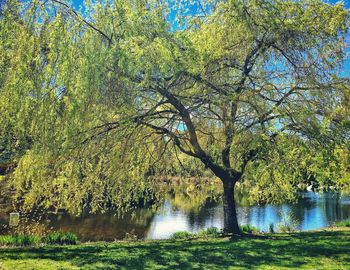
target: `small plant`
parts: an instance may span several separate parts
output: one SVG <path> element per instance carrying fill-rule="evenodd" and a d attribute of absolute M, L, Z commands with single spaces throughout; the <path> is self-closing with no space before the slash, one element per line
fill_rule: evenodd
<path fill-rule="evenodd" d="M 350 227 L 350 219 L 348 219 L 346 220 L 340 221 L 335 223 L 335 226 L 338 227 Z"/>
<path fill-rule="evenodd" d="M 49 234 L 45 237 L 44 241 L 48 244 L 55 245 L 53 244 L 60 245 L 74 245 L 77 243 L 77 239 L 78 240 L 76 235 L 70 232 L 54 232 Z"/>
<path fill-rule="evenodd" d="M 132 233 L 126 233 L 124 239 L 125 240 L 130 241 L 134 241 L 138 240 L 138 236 L 136 234 Z"/>
<path fill-rule="evenodd" d="M 290 223 L 279 223 L 278 225 L 277 223 L 277 228 L 278 232 L 282 233 L 286 233 L 295 232 L 296 230 L 296 226 L 294 224 Z"/>
<path fill-rule="evenodd" d="M 277 224 L 277 231 L 281 233 L 287 233 L 294 232 L 296 231 L 295 227 L 290 224 L 285 224 L 279 223 L 281 224 Z"/>
<path fill-rule="evenodd" d="M 214 227 L 209 227 L 209 228 L 201 230 L 197 233 L 197 236 L 200 237 L 218 237 L 220 236 L 222 232 L 218 228 Z"/>
<path fill-rule="evenodd" d="M 181 231 L 173 233 L 170 237 L 171 240 L 186 240 L 194 238 L 195 235 L 192 233 L 185 231 Z"/>
<path fill-rule="evenodd" d="M 242 232 L 252 234 L 250 233 L 255 233 L 260 232 L 260 229 L 256 227 L 252 226 L 248 224 L 243 224 L 245 225 L 240 225 L 240 228 Z"/>
<path fill-rule="evenodd" d="M 289 233 L 297 231 L 298 223 L 297 219 L 290 213 L 288 214 L 285 213 L 282 217 L 282 221 L 276 225 L 278 233 Z"/>
<path fill-rule="evenodd" d="M 269 232 L 271 233 L 275 233 L 274 227 L 274 223 L 270 223 L 269 228 Z"/>

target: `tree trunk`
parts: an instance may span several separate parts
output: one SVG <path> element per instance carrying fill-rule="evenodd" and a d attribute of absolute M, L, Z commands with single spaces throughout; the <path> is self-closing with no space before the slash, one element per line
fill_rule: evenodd
<path fill-rule="evenodd" d="M 234 191 L 235 181 L 229 180 L 225 180 L 224 182 L 223 180 L 224 194 L 223 199 L 224 221 L 224 232 L 227 233 L 237 234 L 237 235 L 241 234 L 241 231 L 239 227 L 237 216 L 236 207 L 234 197 Z"/>

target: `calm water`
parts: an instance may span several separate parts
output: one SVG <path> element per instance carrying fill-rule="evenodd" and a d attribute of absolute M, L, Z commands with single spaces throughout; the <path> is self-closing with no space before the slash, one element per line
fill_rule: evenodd
<path fill-rule="evenodd" d="M 132 234 L 144 239 L 156 239 L 167 238 L 173 233 L 177 231 L 183 230 L 195 232 L 201 229 L 214 226 L 222 229 L 223 212 L 221 203 L 215 202 L 208 200 L 198 209 L 198 207 L 188 207 L 188 203 L 184 203 L 183 207 L 174 205 L 171 200 L 167 200 L 157 214 L 148 209 L 140 209 L 133 215 L 125 215 L 122 219 L 112 214 L 85 215 L 80 217 L 73 217 L 67 214 L 57 215 L 49 215 L 41 224 L 55 230 L 61 230 L 75 232 L 82 241 L 91 240 L 112 240 L 125 238 L 127 233 Z M 238 206 L 238 219 L 241 224 L 249 224 L 257 227 L 266 232 L 272 222 L 275 226 L 279 223 L 293 222 L 298 230 L 309 230 L 327 227 L 331 225 L 336 221 L 342 220 L 350 218 L 350 197 L 333 193 L 314 193 L 310 192 L 301 194 L 299 200 L 294 204 L 288 203 L 280 205 L 246 206 Z M 6 217 L 2 216 L 0 223 L 7 223 Z"/>

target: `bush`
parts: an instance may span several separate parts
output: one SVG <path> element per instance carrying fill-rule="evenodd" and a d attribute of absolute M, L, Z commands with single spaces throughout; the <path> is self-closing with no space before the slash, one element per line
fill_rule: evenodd
<path fill-rule="evenodd" d="M 41 241 L 40 237 L 36 235 L 7 235 L 3 236 L 0 236 L 0 245 L 13 246 L 30 246 L 35 245 L 40 243 Z"/>
<path fill-rule="evenodd" d="M 171 240 L 179 240 L 190 239 L 194 238 L 195 235 L 192 233 L 185 231 L 181 231 L 173 233 L 170 237 Z"/>
<path fill-rule="evenodd" d="M 55 232 L 48 234 L 45 239 L 44 238 L 45 243 L 53 245 L 74 245 L 77 243 L 77 239 L 78 240 L 76 235 L 70 232 Z"/>
<path fill-rule="evenodd" d="M 337 222 L 335 224 L 336 227 L 350 227 L 350 219 L 346 220 L 345 220 Z"/>
<path fill-rule="evenodd" d="M 255 233 L 260 232 L 260 229 L 256 227 L 252 226 L 248 224 L 244 224 L 246 225 L 240 225 L 240 228 L 242 232 L 252 234 L 250 233 Z"/>
<path fill-rule="evenodd" d="M 218 228 L 214 227 L 209 227 L 209 228 L 201 230 L 197 233 L 197 236 L 200 237 L 218 237 L 220 236 L 222 232 Z"/>

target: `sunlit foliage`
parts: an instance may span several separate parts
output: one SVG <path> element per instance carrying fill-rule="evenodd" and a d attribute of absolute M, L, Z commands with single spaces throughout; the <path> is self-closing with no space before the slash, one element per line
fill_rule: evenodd
<path fill-rule="evenodd" d="M 65 2 L 32 0 L 22 5 L 19 1 L 11 0 L 4 5 L 0 21 L 0 161 L 12 162 L 18 167 L 7 177 L 16 202 L 27 211 L 37 206 L 44 208 L 63 208 L 75 213 L 88 209 L 94 212 L 114 208 L 124 211 L 140 204 L 145 200 L 157 201 L 162 197 L 154 184 L 158 176 L 175 175 L 209 178 L 216 176 L 225 183 L 239 183 L 239 189 L 249 190 L 252 200 L 277 202 L 282 199 L 291 199 L 298 184 L 313 181 L 325 186 L 348 187 L 350 182 L 349 165 L 349 82 L 338 74 L 345 55 L 345 36 L 348 26 L 348 13 L 341 3 L 330 5 L 317 0 L 289 1 L 169 1 L 145 0 L 86 2 L 80 15 Z"/>

